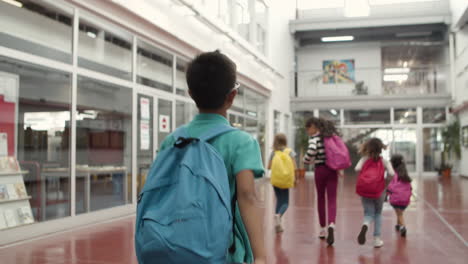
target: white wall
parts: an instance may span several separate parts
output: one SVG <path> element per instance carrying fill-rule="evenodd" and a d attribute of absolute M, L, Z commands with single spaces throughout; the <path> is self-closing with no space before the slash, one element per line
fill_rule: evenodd
<path fill-rule="evenodd" d="M 455 26 L 457 24 L 464 13 L 465 12 L 467 11 L 468 7 L 468 1 L 464 0 L 450 0 L 450 7 L 452 15 L 452 22 Z"/>
<path fill-rule="evenodd" d="M 298 69 L 299 73 L 298 90 L 299 95 L 304 96 L 344 96 L 351 95 L 354 88 L 354 83 L 344 84 L 323 84 L 322 77 L 322 64 L 324 60 L 333 60 L 354 59 L 355 63 L 355 78 L 356 82 L 363 81 L 368 88 L 369 95 L 378 95 L 382 94 L 381 51 L 380 43 L 348 43 L 345 44 L 313 45 L 301 48 L 297 51 L 298 59 Z"/>

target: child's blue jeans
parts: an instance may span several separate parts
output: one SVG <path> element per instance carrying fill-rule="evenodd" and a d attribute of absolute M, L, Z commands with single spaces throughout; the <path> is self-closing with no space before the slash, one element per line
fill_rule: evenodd
<path fill-rule="evenodd" d="M 385 191 L 381 196 L 381 197 L 375 199 L 371 198 L 369 198 L 361 197 L 364 210 L 364 224 L 368 226 L 373 222 L 374 222 L 374 237 L 379 237 L 381 234 L 382 214 L 382 210 L 385 197 Z"/>

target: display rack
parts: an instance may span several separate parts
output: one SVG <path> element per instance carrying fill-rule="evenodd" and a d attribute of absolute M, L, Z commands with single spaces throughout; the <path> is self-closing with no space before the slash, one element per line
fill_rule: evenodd
<path fill-rule="evenodd" d="M 21 169 L 15 157 L 9 156 L 0 157 L 0 230 L 7 229 L 15 227 L 34 223 L 34 217 L 31 210 L 30 202 L 31 196 L 28 195 L 24 182 L 23 176 L 29 172 L 21 170 Z"/>

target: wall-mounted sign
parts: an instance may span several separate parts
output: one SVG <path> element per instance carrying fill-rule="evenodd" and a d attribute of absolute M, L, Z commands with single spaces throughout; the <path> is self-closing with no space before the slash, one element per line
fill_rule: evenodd
<path fill-rule="evenodd" d="M 171 131 L 170 126 L 170 116 L 166 115 L 160 115 L 159 118 L 159 131 L 165 133 L 169 133 Z"/>

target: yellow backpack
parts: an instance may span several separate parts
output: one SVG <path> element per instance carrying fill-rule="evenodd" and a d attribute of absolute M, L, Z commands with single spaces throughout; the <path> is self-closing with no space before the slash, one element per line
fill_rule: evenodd
<path fill-rule="evenodd" d="M 272 160 L 271 173 L 271 184 L 277 188 L 286 189 L 294 187 L 295 176 L 294 165 L 292 158 L 290 157 L 291 149 L 287 148 L 283 151 L 276 151 Z"/>

